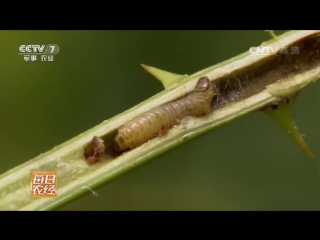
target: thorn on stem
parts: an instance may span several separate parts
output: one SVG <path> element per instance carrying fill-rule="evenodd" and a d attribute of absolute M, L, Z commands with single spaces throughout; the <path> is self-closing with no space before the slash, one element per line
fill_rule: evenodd
<path fill-rule="evenodd" d="M 277 39 L 277 37 L 273 31 L 274 30 L 264 30 L 267 32 L 271 35 L 272 38 Z"/>
<path fill-rule="evenodd" d="M 81 188 L 84 189 L 88 189 L 94 196 L 98 196 L 98 194 L 90 188 L 86 186 Z"/>

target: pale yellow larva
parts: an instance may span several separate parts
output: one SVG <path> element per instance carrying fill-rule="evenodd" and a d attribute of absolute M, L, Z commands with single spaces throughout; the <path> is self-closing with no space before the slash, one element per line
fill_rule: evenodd
<path fill-rule="evenodd" d="M 121 126 L 118 130 L 118 133 L 114 139 L 114 149 L 117 151 L 122 151 L 128 149 L 133 149 L 154 138 L 163 132 L 168 130 L 179 123 L 184 117 L 190 116 L 199 117 L 209 113 L 213 96 L 216 94 L 213 84 L 207 77 L 203 77 L 198 80 L 194 91 L 182 98 L 175 101 L 169 102 L 158 107 L 152 109 L 135 118 Z"/>

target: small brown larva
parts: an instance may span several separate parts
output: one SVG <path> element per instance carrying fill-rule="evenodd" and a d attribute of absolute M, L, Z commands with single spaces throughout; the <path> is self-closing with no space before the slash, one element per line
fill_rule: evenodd
<path fill-rule="evenodd" d="M 118 130 L 118 133 L 114 139 L 114 149 L 117 151 L 121 151 L 135 148 L 163 133 L 179 123 L 184 117 L 190 116 L 199 117 L 209 113 L 211 105 L 212 99 L 215 94 L 213 83 L 206 77 L 203 77 L 199 79 L 193 92 L 175 101 L 169 102 L 158 107 L 152 109 L 135 118 L 121 126 Z"/>
<path fill-rule="evenodd" d="M 100 139 L 96 136 L 94 136 L 91 141 L 89 146 L 86 147 L 84 151 L 84 155 L 88 164 L 93 164 L 99 162 L 100 157 L 104 154 L 105 150 L 105 146 L 102 140 Z"/>

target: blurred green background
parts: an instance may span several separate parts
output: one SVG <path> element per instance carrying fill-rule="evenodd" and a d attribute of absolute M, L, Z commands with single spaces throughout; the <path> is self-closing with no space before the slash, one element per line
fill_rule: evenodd
<path fill-rule="evenodd" d="M 107 119 L 128 109 L 163 90 L 159 82 L 140 67 L 142 63 L 180 74 L 190 74 L 240 54 L 270 38 L 268 34 L 262 31 L 1 31 L 0 84 L 0 135 L 1 155 L 0 174 L 38 155 L 96 125 Z M 320 101 L 319 97 L 320 81 L 306 87 L 299 96 L 294 109 L 299 128 L 306 136 L 307 143 L 317 158 L 313 160 L 303 152 L 275 122 L 261 112 L 254 112 L 188 143 L 96 190 L 98 196 L 89 194 L 65 206 L 60 210 L 320 210 L 320 177 L 319 170 L 320 148 Z M 60 50 L 53 62 L 25 62 L 22 55 L 17 55 L 21 44 L 59 44 Z"/>

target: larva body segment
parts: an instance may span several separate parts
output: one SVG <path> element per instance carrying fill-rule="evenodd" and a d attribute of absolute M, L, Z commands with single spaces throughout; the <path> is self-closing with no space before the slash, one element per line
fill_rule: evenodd
<path fill-rule="evenodd" d="M 178 124 L 184 117 L 190 116 L 199 117 L 209 113 L 211 105 L 212 99 L 215 94 L 213 83 L 206 77 L 203 77 L 199 79 L 193 92 L 180 99 L 164 104 L 148 111 L 126 123 L 118 129 L 118 133 L 114 139 L 114 147 L 116 151 L 121 151 L 129 148 L 130 149 L 136 148 L 149 140 L 157 136 L 163 130 L 169 129 Z"/>

